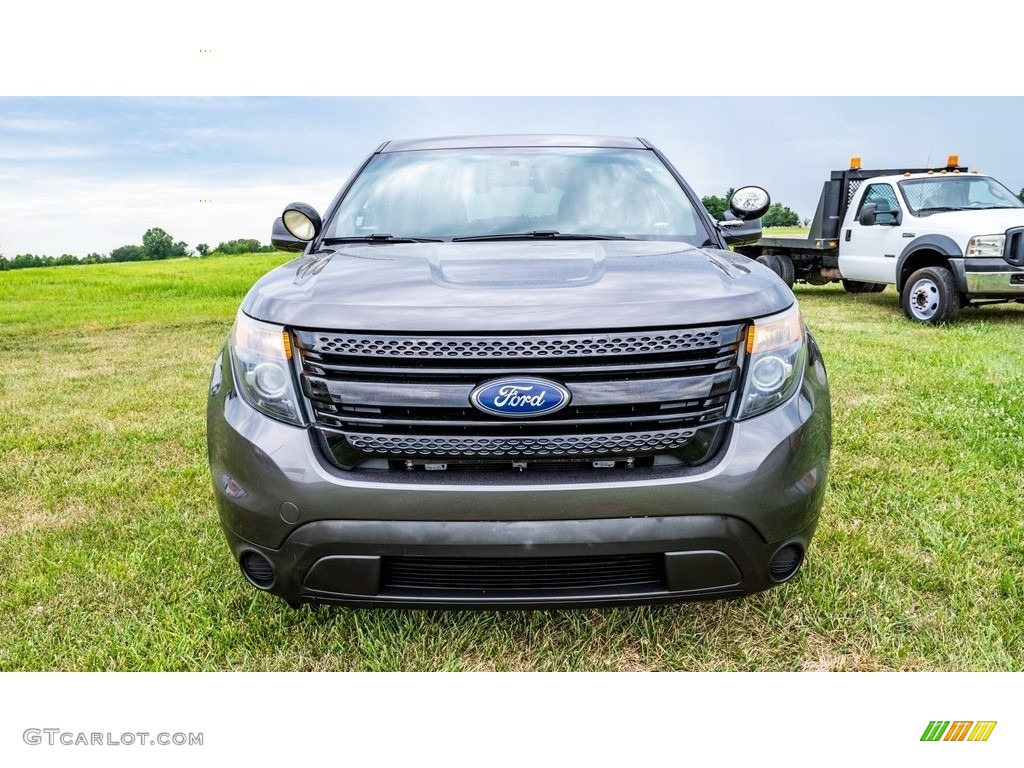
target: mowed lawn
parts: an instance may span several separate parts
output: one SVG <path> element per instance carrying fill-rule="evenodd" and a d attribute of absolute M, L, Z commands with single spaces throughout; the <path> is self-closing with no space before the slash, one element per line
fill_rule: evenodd
<path fill-rule="evenodd" d="M 233 562 L 219 528 L 205 459 L 205 399 L 210 365 L 245 291 L 260 274 L 289 257 L 268 254 L 149 263 L 46 268 L 0 274 L 0 670 L 1021 670 L 1024 664 L 1024 306 L 1006 305 L 963 311 L 957 324 L 939 328 L 912 325 L 898 310 L 894 291 L 852 297 L 836 286 L 796 288 L 805 316 L 823 348 L 832 386 L 834 421 L 832 467 L 823 515 L 803 573 L 788 585 L 740 600 L 649 608 L 507 612 L 360 611 L 335 608 L 296 611 L 247 585 Z"/>

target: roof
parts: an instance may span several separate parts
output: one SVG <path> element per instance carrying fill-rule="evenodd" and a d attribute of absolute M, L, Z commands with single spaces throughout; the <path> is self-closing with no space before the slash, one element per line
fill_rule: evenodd
<path fill-rule="evenodd" d="M 651 147 L 645 140 L 638 138 L 572 135 L 538 134 L 536 135 L 488 135 L 445 137 L 411 140 L 389 141 L 380 147 L 379 152 L 395 152 L 428 149 L 482 148 L 507 147 L 572 147 L 595 148 L 622 148 L 645 149 Z"/>
<path fill-rule="evenodd" d="M 963 178 L 968 178 L 987 177 L 987 174 L 981 174 L 976 171 L 970 171 L 968 172 L 947 172 L 891 174 L 874 177 L 864 180 L 874 182 L 884 182 L 895 183 L 906 180 L 928 179 L 937 180 Z"/>

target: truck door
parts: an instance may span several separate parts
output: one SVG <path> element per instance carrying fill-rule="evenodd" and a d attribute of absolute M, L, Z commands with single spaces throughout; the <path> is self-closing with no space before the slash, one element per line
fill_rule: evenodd
<path fill-rule="evenodd" d="M 905 244 L 902 225 L 905 215 L 895 189 L 889 183 L 874 183 L 867 186 L 858 204 L 850 207 L 840 235 L 839 256 L 839 268 L 844 278 L 860 281 L 892 284 L 896 283 L 896 267 L 897 257 Z M 861 212 L 868 203 L 874 204 L 878 212 L 868 224 L 861 224 Z"/>

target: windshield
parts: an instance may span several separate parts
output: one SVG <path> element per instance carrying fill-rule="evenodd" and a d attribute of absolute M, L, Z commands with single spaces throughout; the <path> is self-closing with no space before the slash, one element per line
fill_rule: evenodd
<path fill-rule="evenodd" d="M 533 234 L 584 235 L 679 240 L 702 246 L 708 239 L 708 233 L 680 185 L 654 153 L 648 150 L 549 148 L 483 149 L 475 148 L 408 151 L 375 155 L 360 174 L 326 227 L 325 238 L 362 238 L 387 234 L 397 238 L 458 238 L 508 234 Z"/>
<path fill-rule="evenodd" d="M 933 178 L 908 180 L 899 182 L 899 186 L 908 205 L 913 213 L 924 213 L 953 210 L 1005 208 L 1022 208 L 1024 204 L 1010 191 L 989 176 L 938 176 Z"/>

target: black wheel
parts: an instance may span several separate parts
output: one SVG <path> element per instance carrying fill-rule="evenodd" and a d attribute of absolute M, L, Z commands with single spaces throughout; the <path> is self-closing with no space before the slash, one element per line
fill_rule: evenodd
<path fill-rule="evenodd" d="M 885 288 L 887 284 L 881 283 L 867 282 L 843 279 L 842 283 L 845 291 L 853 294 L 882 292 Z"/>
<path fill-rule="evenodd" d="M 792 263 L 788 256 L 772 254 L 763 254 L 757 257 L 756 261 L 769 268 L 783 279 L 787 286 L 792 287 L 795 277 L 795 271 Z"/>
<path fill-rule="evenodd" d="M 795 269 L 791 258 L 785 254 L 775 254 L 775 258 L 780 267 L 778 273 L 788 287 L 792 288 L 795 281 Z"/>
<path fill-rule="evenodd" d="M 756 258 L 756 261 L 767 267 L 778 274 L 781 268 L 779 267 L 777 257 L 772 254 L 762 254 Z"/>
<path fill-rule="evenodd" d="M 914 272 L 907 281 L 901 293 L 901 303 L 908 318 L 923 323 L 936 324 L 950 322 L 957 316 L 960 308 L 960 298 L 952 272 L 943 267 L 927 267 Z"/>

